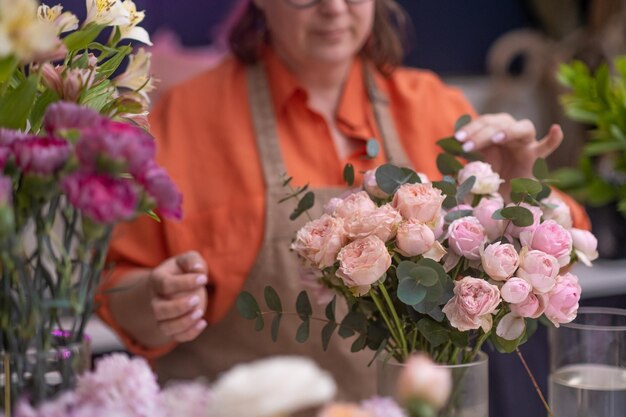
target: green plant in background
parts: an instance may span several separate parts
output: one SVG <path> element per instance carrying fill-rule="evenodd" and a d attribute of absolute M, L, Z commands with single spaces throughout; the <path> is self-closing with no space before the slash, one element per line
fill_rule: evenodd
<path fill-rule="evenodd" d="M 557 186 L 570 193 L 590 206 L 600 206 L 615 203 L 622 215 L 626 217 L 626 55 L 615 59 L 612 65 L 616 73 L 612 74 L 605 63 L 593 72 L 583 62 L 577 61 L 562 65 L 558 74 L 558 79 L 561 84 L 572 90 L 561 97 L 562 104 L 568 117 L 576 121 L 587 124 L 592 128 L 589 135 L 589 140 L 583 147 L 578 168 L 563 168 L 552 173 L 558 181 Z"/>

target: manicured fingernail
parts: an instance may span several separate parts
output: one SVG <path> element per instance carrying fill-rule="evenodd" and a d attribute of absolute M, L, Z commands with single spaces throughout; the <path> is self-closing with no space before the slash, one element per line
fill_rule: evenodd
<path fill-rule="evenodd" d="M 207 325 L 207 322 L 205 320 L 201 320 L 196 324 L 196 328 L 199 330 L 200 330 L 204 329 Z"/>
<path fill-rule="evenodd" d="M 464 152 L 468 152 L 472 151 L 475 147 L 475 146 L 474 142 L 468 142 L 463 144 L 462 148 Z"/>
<path fill-rule="evenodd" d="M 193 270 L 199 271 L 203 270 L 204 266 L 202 263 L 196 263 L 191 266 L 192 271 Z"/>
<path fill-rule="evenodd" d="M 195 306 L 199 304 L 200 303 L 200 299 L 199 296 L 195 295 L 189 299 L 188 304 L 191 306 Z"/>
<path fill-rule="evenodd" d="M 208 281 L 208 279 L 206 275 L 198 275 L 196 279 L 196 283 L 199 285 L 203 285 L 207 283 Z"/>
<path fill-rule="evenodd" d="M 463 141 L 467 138 L 467 133 L 461 129 L 454 134 L 455 139 L 462 142 Z"/>
<path fill-rule="evenodd" d="M 502 142 L 505 138 L 505 133 L 501 131 L 496 133 L 491 137 L 491 141 L 494 143 L 498 143 Z"/>
<path fill-rule="evenodd" d="M 197 320 L 203 316 L 203 311 L 200 309 L 198 309 L 194 311 L 191 316 L 192 320 Z"/>

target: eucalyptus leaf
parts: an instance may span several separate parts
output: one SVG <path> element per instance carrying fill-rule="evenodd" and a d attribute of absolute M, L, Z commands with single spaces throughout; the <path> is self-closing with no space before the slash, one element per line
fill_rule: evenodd
<path fill-rule="evenodd" d="M 280 327 L 280 323 L 282 318 L 282 314 L 278 313 L 277 313 L 272 321 L 271 330 L 271 337 L 273 341 L 273 342 L 277 342 Z"/>
<path fill-rule="evenodd" d="M 449 154 L 443 153 L 438 156 L 436 162 L 437 162 L 437 166 L 440 172 L 445 175 L 455 175 L 462 169 L 462 165 L 455 157 Z"/>
<path fill-rule="evenodd" d="M 377 157 L 379 153 L 380 149 L 379 142 L 375 139 L 369 139 L 366 144 L 366 153 L 368 158 L 373 159 Z"/>
<path fill-rule="evenodd" d="M 526 193 L 532 196 L 537 195 L 542 189 L 542 184 L 535 180 L 528 178 L 516 178 L 511 180 L 511 191 L 517 193 Z"/>
<path fill-rule="evenodd" d="M 512 353 L 517 349 L 520 344 L 522 339 L 524 338 L 524 333 L 517 339 L 511 341 L 500 337 L 494 332 L 490 337 L 491 341 L 498 351 L 502 353 Z"/>
<path fill-rule="evenodd" d="M 420 285 L 429 287 L 434 285 L 439 282 L 439 276 L 437 271 L 427 266 L 418 266 L 413 268 L 410 273 L 413 278 L 417 279 Z M 409 304 L 415 304 L 413 303 L 406 303 Z"/>
<path fill-rule="evenodd" d="M 309 319 L 312 314 L 312 309 L 310 301 L 307 292 L 303 290 L 298 294 L 296 302 L 296 310 L 301 320 L 305 321 Z"/>
<path fill-rule="evenodd" d="M 452 196 L 455 197 L 457 192 L 457 188 L 455 184 L 447 181 L 436 181 L 432 183 L 433 187 L 438 189 L 442 191 L 442 193 L 448 196 Z"/>
<path fill-rule="evenodd" d="M 295 210 L 290 214 L 290 220 L 294 220 L 298 218 L 301 214 L 310 209 L 314 206 L 315 196 L 313 192 L 309 191 L 300 199 Z"/>
<path fill-rule="evenodd" d="M 405 183 L 412 184 L 421 183 L 421 180 L 419 176 L 416 172 L 409 168 L 403 167 L 401 167 L 402 172 L 405 174 Z"/>
<path fill-rule="evenodd" d="M 322 346 L 324 351 L 327 351 L 330 340 L 337 326 L 336 323 L 332 322 L 328 322 L 323 328 L 321 333 L 322 341 Z"/>
<path fill-rule="evenodd" d="M 436 284 L 426 287 L 427 293 L 425 299 L 428 301 L 434 302 L 438 304 L 441 297 L 443 295 L 444 291 L 443 285 L 437 281 L 434 283 Z"/>
<path fill-rule="evenodd" d="M 472 210 L 458 210 L 449 212 L 447 212 L 443 219 L 447 222 L 452 222 L 455 220 L 465 217 L 472 216 L 473 212 Z"/>
<path fill-rule="evenodd" d="M 334 296 L 332 300 L 328 304 L 325 309 L 325 314 L 328 320 L 335 322 L 335 314 L 336 300 L 336 296 Z"/>
<path fill-rule="evenodd" d="M 307 320 L 303 321 L 298 328 L 296 334 L 296 341 L 300 343 L 303 343 L 307 341 L 309 337 L 310 323 L 311 322 L 307 319 Z"/>
<path fill-rule="evenodd" d="M 270 286 L 265 286 L 264 293 L 265 301 L 269 309 L 276 312 L 281 313 L 282 311 L 282 304 L 280 298 L 274 288 Z"/>
<path fill-rule="evenodd" d="M 351 352 L 355 353 L 360 351 L 364 349 L 366 346 L 367 339 L 367 335 L 365 334 L 361 334 L 354 342 L 351 347 Z"/>
<path fill-rule="evenodd" d="M 463 153 L 462 144 L 453 137 L 448 137 L 437 141 L 437 145 L 438 145 L 446 152 L 455 155 L 460 155 Z"/>
<path fill-rule="evenodd" d="M 514 206 L 510 207 L 507 207 L 501 210 L 500 214 L 507 219 L 511 220 L 515 226 L 524 227 L 532 225 L 534 221 L 534 218 L 532 212 L 526 208 L 519 206 Z"/>
<path fill-rule="evenodd" d="M 418 266 L 416 263 L 409 261 L 403 261 L 398 264 L 398 265 L 396 269 L 396 276 L 398 280 L 409 277 L 413 277 L 411 271 Z"/>
<path fill-rule="evenodd" d="M 348 186 L 352 186 L 354 184 L 355 176 L 354 168 L 352 164 L 350 163 L 349 163 L 344 166 L 343 176 L 344 180 L 348 185 Z"/>
<path fill-rule="evenodd" d="M 422 335 L 429 341 L 433 347 L 437 347 L 450 340 L 449 332 L 443 325 L 429 318 L 423 318 L 417 323 L 417 327 Z"/>
<path fill-rule="evenodd" d="M 435 307 L 427 313 L 430 317 L 436 321 L 441 323 L 444 320 L 445 316 L 441 308 L 439 307 Z"/>
<path fill-rule="evenodd" d="M 264 323 L 263 316 L 261 315 L 256 316 L 255 329 L 257 331 L 261 331 L 264 327 Z"/>
<path fill-rule="evenodd" d="M 463 114 L 455 123 L 455 132 L 456 132 L 471 122 L 472 120 L 471 116 L 467 114 Z"/>
<path fill-rule="evenodd" d="M 408 305 L 412 305 L 420 303 L 426 296 L 427 292 L 426 288 L 422 286 L 413 278 L 405 278 L 400 280 L 398 285 L 397 294 L 399 300 Z"/>
<path fill-rule="evenodd" d="M 379 188 L 388 194 L 393 194 L 399 186 L 405 183 L 409 178 L 403 171 L 402 169 L 394 165 L 389 164 L 385 164 L 377 168 L 375 175 L 377 184 Z"/>
<path fill-rule="evenodd" d="M 549 175 L 549 172 L 548 165 L 545 159 L 541 158 L 538 158 L 535 162 L 533 166 L 533 174 L 537 179 L 542 180 L 547 179 Z"/>
<path fill-rule="evenodd" d="M 431 259 L 427 258 L 423 258 L 417 262 L 417 265 L 429 268 L 433 270 L 438 274 L 439 280 L 442 283 L 450 279 L 444 269 L 442 265 L 435 261 Z"/>
<path fill-rule="evenodd" d="M 244 291 L 237 297 L 236 306 L 240 314 L 245 318 L 251 320 L 257 318 L 261 313 L 259 306 L 256 300 L 250 292 Z"/>
<path fill-rule="evenodd" d="M 457 201 L 462 202 L 471 191 L 474 186 L 476 182 L 476 178 L 475 176 L 471 176 L 465 180 L 458 188 L 456 195 L 456 197 Z"/>

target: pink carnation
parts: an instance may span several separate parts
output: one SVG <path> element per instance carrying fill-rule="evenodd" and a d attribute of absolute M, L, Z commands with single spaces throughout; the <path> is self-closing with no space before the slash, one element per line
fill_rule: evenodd
<path fill-rule="evenodd" d="M 495 312 L 501 301 L 498 287 L 489 283 L 483 279 L 470 277 L 469 276 L 455 282 L 454 295 L 447 303 L 443 309 L 451 325 L 461 331 L 464 331 L 481 328 L 486 332 L 490 330 L 493 324 L 492 314 Z"/>
<path fill-rule="evenodd" d="M 33 136 L 28 138 L 14 141 L 11 145 L 14 153 L 17 166 L 25 173 L 41 175 L 51 175 L 63 167 L 69 157 L 71 150 L 68 142 L 62 139 L 58 139 L 50 137 L 39 137 Z"/>
<path fill-rule="evenodd" d="M 84 130 L 76 146 L 77 157 L 82 165 L 90 169 L 96 169 L 101 167 L 101 161 L 115 164 L 136 176 L 141 175 L 154 158 L 156 153 L 154 140 L 143 130 L 125 123 L 115 122 L 105 120 L 96 126 Z"/>
<path fill-rule="evenodd" d="M 97 112 L 92 109 L 72 103 L 63 101 L 59 101 L 50 105 L 47 110 L 44 119 L 44 127 L 47 132 L 51 133 L 71 129 L 76 129 L 80 130 L 98 125 L 105 119 Z"/>
<path fill-rule="evenodd" d="M 95 222 L 106 224 L 114 223 L 131 218 L 135 213 L 137 206 L 138 198 L 130 181 L 97 174 L 93 174 L 79 171 L 64 178 L 61 185 L 71 204 Z"/>
<path fill-rule="evenodd" d="M 165 169 L 157 166 L 154 162 L 150 162 L 145 170 L 137 179 L 139 183 L 143 185 L 148 195 L 156 201 L 156 212 L 161 216 L 172 219 L 182 219 L 182 195 L 172 180 L 167 173 Z"/>

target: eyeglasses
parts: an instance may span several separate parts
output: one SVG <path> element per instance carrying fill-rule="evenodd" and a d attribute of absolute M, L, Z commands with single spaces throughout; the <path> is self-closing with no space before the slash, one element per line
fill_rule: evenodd
<path fill-rule="evenodd" d="M 307 8 L 315 5 L 321 2 L 323 0 L 283 0 L 285 1 L 289 4 L 296 8 Z M 349 4 L 356 4 L 368 2 L 373 0 L 344 0 Z"/>

